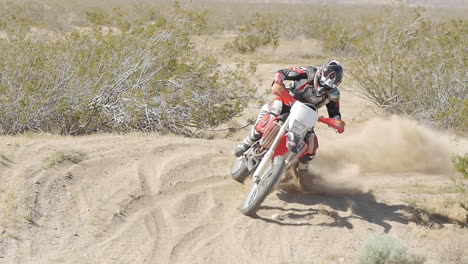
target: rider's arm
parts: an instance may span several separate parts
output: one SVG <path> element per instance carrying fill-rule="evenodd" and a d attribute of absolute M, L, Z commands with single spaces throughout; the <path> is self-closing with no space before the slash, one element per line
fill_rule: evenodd
<path fill-rule="evenodd" d="M 287 69 L 281 69 L 283 70 L 278 70 L 275 75 L 275 77 L 271 87 L 273 94 L 277 95 L 279 99 L 281 99 L 286 105 L 291 106 L 296 100 L 289 92 L 285 87 L 283 81 L 286 80 L 298 80 L 300 79 L 300 75 L 301 74 L 296 71 Z"/>
<path fill-rule="evenodd" d="M 281 69 L 276 72 L 276 74 L 280 73 L 283 77 L 283 81 L 284 80 L 298 81 L 304 79 L 308 79 L 308 77 L 307 72 L 305 68 L 297 67 L 291 67 L 293 68 L 285 69 Z M 275 74 L 275 78 L 276 80 L 276 76 Z"/>
<path fill-rule="evenodd" d="M 328 114 L 330 118 L 341 119 L 341 115 L 340 111 L 339 100 L 340 94 L 338 89 L 335 89 L 337 90 L 333 92 L 329 95 L 330 97 L 330 102 L 326 104 Z"/>

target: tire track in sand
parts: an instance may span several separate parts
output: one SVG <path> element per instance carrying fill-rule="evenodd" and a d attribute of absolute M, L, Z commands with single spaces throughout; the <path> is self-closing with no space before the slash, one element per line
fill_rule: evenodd
<path fill-rule="evenodd" d="M 38 210 L 48 214 L 39 218 L 40 229 L 32 235 L 30 248 L 20 252 L 24 263 L 36 263 L 65 262 L 73 260 L 93 263 L 98 260 L 110 263 L 117 261 L 124 263 L 175 263 L 191 263 L 191 253 L 197 254 L 197 259 L 202 260 L 209 256 L 215 242 L 225 235 L 236 237 L 234 233 L 240 217 L 237 207 L 243 194 L 242 187 L 228 178 L 228 166 L 232 161 L 230 146 L 224 146 L 225 141 L 215 141 L 172 138 L 130 138 L 110 136 L 101 140 L 85 138 L 65 144 L 63 139 L 39 140 L 25 145 L 7 158 L 26 156 L 35 159 L 34 163 L 12 164 L 11 172 L 22 173 L 27 185 L 37 187 Z M 87 157 L 82 162 L 44 170 L 42 166 L 45 158 L 58 151 L 76 149 L 85 153 Z M 19 165 L 21 170 L 15 171 Z M 201 247 L 199 241 L 204 241 Z"/>
<path fill-rule="evenodd" d="M 220 158 L 222 153 L 211 145 L 202 145 L 172 144 L 156 149 L 151 153 L 155 154 L 146 158 L 156 160 L 151 167 L 144 166 L 142 181 L 149 185 L 148 189 L 153 190 L 153 208 L 146 218 L 145 224 L 155 241 L 151 256 L 152 261 L 164 263 L 174 262 L 178 257 L 180 245 L 193 230 L 206 229 L 205 216 L 215 204 L 209 190 L 229 183 L 221 172 L 220 167 L 225 168 L 225 158 Z"/>
<path fill-rule="evenodd" d="M 191 144 L 171 143 L 158 146 L 138 157 L 138 161 L 128 173 L 135 174 L 139 183 L 138 199 L 126 199 L 125 214 L 114 216 L 112 221 L 95 243 L 92 249 L 87 247 L 81 247 L 82 254 L 94 256 L 103 255 L 112 255 L 116 260 L 139 263 L 145 260 L 150 260 L 155 263 L 176 263 L 187 251 L 187 247 L 202 236 L 219 231 L 216 227 L 212 228 L 206 224 L 219 214 L 220 202 L 216 200 L 213 190 L 231 189 L 234 184 L 226 178 L 225 168 L 228 157 L 222 155 L 217 147 L 202 142 L 201 144 Z M 109 197 L 103 204 L 109 204 L 117 202 Z"/>
<path fill-rule="evenodd" d="M 196 247 L 202 239 L 208 244 L 213 243 L 211 237 L 221 237 L 225 232 L 233 236 L 236 223 L 235 219 L 241 217 L 237 211 L 237 206 L 233 206 L 233 201 L 240 199 L 240 190 L 238 185 L 227 178 L 227 164 L 231 163 L 231 157 L 228 150 L 215 148 L 211 145 L 190 145 L 183 144 L 179 145 L 166 146 L 162 152 L 160 148 L 156 152 L 164 157 L 156 168 L 158 181 L 156 194 L 153 201 L 159 206 L 158 210 L 153 210 L 151 218 L 146 223 L 149 228 L 156 229 L 158 233 L 152 235 L 156 241 L 153 251 L 153 255 L 158 257 L 152 261 L 161 261 L 165 263 L 191 263 L 196 255 L 191 249 L 195 248 L 201 254 L 200 261 L 210 255 L 204 248 Z M 225 194 L 230 192 L 234 194 L 227 199 Z M 235 221 L 226 221 L 226 217 Z M 225 200 L 220 199 L 223 195 Z M 206 236 L 211 238 L 206 240 Z"/>

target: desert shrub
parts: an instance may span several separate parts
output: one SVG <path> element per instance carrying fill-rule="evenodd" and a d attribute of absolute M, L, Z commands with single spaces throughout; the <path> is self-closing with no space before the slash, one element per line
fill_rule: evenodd
<path fill-rule="evenodd" d="M 386 234 L 373 234 L 370 238 L 365 241 L 363 246 L 360 251 L 358 256 L 358 260 L 360 264 L 416 264 L 423 263 L 426 261 L 425 257 L 419 255 L 409 254 L 407 248 L 399 241 Z"/>
<path fill-rule="evenodd" d="M 467 50 L 466 39 L 468 29 L 466 20 L 454 20 L 447 22 L 434 23 L 429 20 L 422 9 L 409 9 L 398 7 L 387 8 L 387 13 L 380 21 L 376 21 L 373 26 L 367 29 L 368 37 L 362 40 L 355 48 L 360 56 L 351 62 L 350 73 L 358 82 L 366 99 L 390 112 L 411 115 L 427 122 L 432 125 L 447 128 L 455 128 L 461 132 L 468 131 L 467 118 L 468 91 L 466 85 L 467 78 L 465 54 Z"/>
<path fill-rule="evenodd" d="M 314 10 L 315 16 L 308 16 L 303 26 L 306 28 L 305 37 L 312 38 L 319 40 L 321 43 L 322 52 L 326 54 L 332 54 L 334 57 L 339 56 L 348 56 L 354 53 L 353 47 L 353 43 L 363 36 L 363 33 L 361 29 L 362 25 L 368 16 L 362 16 L 359 20 L 353 19 L 353 17 L 346 13 L 337 13 L 335 10 L 328 7 L 315 7 Z"/>
<path fill-rule="evenodd" d="M 352 43 L 357 38 L 361 36 L 361 31 L 358 30 L 362 23 L 353 19 L 346 13 L 337 13 L 335 10 L 325 6 L 317 6 L 311 7 L 307 5 L 300 5 L 295 12 L 288 12 L 279 6 L 272 6 L 268 9 L 252 6 L 245 7 L 240 10 L 233 9 L 238 15 L 231 15 L 230 18 L 238 21 L 241 26 L 237 26 L 237 37 L 227 46 L 241 53 L 254 52 L 258 47 L 271 45 L 277 47 L 279 43 L 279 37 L 293 39 L 302 37 L 319 40 L 322 45 L 320 52 L 343 55 L 352 52 Z M 245 12 L 247 14 L 255 12 L 247 8 L 256 9 L 255 13 L 246 18 Z M 298 17 L 301 17 L 301 23 L 297 22 Z M 244 15 L 239 12 L 243 11 Z"/>
<path fill-rule="evenodd" d="M 457 172 L 458 172 L 464 176 L 464 178 L 468 179 L 468 153 L 465 153 L 463 156 L 459 155 L 454 156 L 452 160 L 452 161 Z"/>
<path fill-rule="evenodd" d="M 222 67 L 214 56 L 204 57 L 197 55 L 189 37 L 203 30 L 205 22 L 203 13 L 182 9 L 176 5 L 168 17 L 157 17 L 145 23 L 123 23 L 118 32 L 104 33 L 102 26 L 112 20 L 112 15 L 90 15 L 93 27 L 58 33 L 48 37 L 32 38 L 25 34 L 11 34 L 9 39 L 0 39 L 0 49 L 10 51 L 5 53 L 0 64 L 0 125 L 5 134 L 13 134 L 28 131 L 41 131 L 73 135 L 103 131 L 126 131 L 133 130 L 171 132 L 191 136 L 196 135 L 203 129 L 217 126 L 241 112 L 250 93 L 244 67 L 240 65 L 237 69 Z"/>
<path fill-rule="evenodd" d="M 247 25 L 239 26 L 236 38 L 231 42 L 227 44 L 227 47 L 236 51 L 243 53 L 254 52 L 257 48 L 265 46 L 271 46 L 276 47 L 279 45 L 278 26 L 274 19 L 271 16 L 263 15 L 259 13 L 255 13 Z"/>
<path fill-rule="evenodd" d="M 157 13 L 170 13 L 174 1 L 166 0 L 159 0 L 158 3 L 151 3 L 145 0 L 125 1 L 116 0 L 98 1 L 91 1 L 83 0 L 79 1 L 69 0 L 43 0 L 39 1 L 29 0 L 8 0 L 0 2 L 0 27 L 3 26 L 12 30 L 18 29 L 18 26 L 38 26 L 36 27 L 46 26 L 55 30 L 70 30 L 74 27 L 88 26 L 92 24 L 99 24 L 107 26 L 115 25 L 117 16 L 123 17 L 127 21 L 135 25 L 139 21 L 146 21 Z"/>
<path fill-rule="evenodd" d="M 436 120 L 438 121 L 446 127 L 450 127 L 461 134 L 468 131 L 468 99 L 465 97 L 456 97 L 456 94 L 451 96 L 445 101 L 446 105 L 443 109 L 439 109 L 435 115 Z"/>
<path fill-rule="evenodd" d="M 81 162 L 82 161 L 86 158 L 86 154 L 82 152 L 73 150 L 70 150 L 66 151 L 59 151 L 55 153 L 51 156 L 45 160 L 45 166 L 46 168 L 50 168 L 58 166 L 65 164 L 72 163 L 76 164 Z"/>

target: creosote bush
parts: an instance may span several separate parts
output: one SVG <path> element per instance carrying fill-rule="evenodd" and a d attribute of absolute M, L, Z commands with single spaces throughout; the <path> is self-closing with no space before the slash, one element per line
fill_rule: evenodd
<path fill-rule="evenodd" d="M 373 234 L 370 238 L 365 241 L 363 246 L 360 251 L 358 257 L 358 263 L 361 264 L 420 264 L 425 263 L 426 260 L 424 256 L 411 254 L 408 251 L 407 247 L 399 241 L 386 234 Z"/>
<path fill-rule="evenodd" d="M 466 20 L 454 20 L 435 23 L 430 20 L 423 9 L 411 9 L 400 7 L 388 7 L 384 16 L 367 29 L 367 38 L 362 39 L 355 47 L 359 56 L 353 60 L 349 68 L 349 72 L 358 82 L 366 99 L 390 112 L 409 115 L 420 119 L 434 126 L 446 128 L 453 128 L 457 131 L 463 133 L 468 132 L 468 96 L 466 63 L 467 41 L 468 29 Z"/>
<path fill-rule="evenodd" d="M 227 47 L 236 51 L 242 53 L 254 52 L 257 48 L 267 46 L 271 46 L 276 47 L 279 45 L 278 26 L 274 19 L 271 16 L 263 15 L 259 13 L 255 13 L 255 14 L 247 25 L 243 25 L 238 27 L 238 34 L 232 42 L 227 44 Z"/>
<path fill-rule="evenodd" d="M 59 151 L 55 153 L 50 157 L 45 160 L 46 164 L 45 165 L 46 168 L 50 168 L 58 166 L 69 163 L 73 163 L 75 164 L 79 163 L 85 159 L 86 158 L 86 154 L 82 152 L 73 150 L 69 150 L 67 151 Z"/>
<path fill-rule="evenodd" d="M 69 31 L 53 31 L 46 27 L 50 34 L 40 36 L 33 34 L 32 27 L 27 23 L 16 26 L 22 30 L 8 31 L 8 38 L 0 39 L 0 50 L 8 50 L 0 62 L 0 131 L 6 134 L 14 134 L 29 131 L 36 131 L 76 135 L 104 131 L 129 131 L 133 130 L 170 132 L 194 137 L 204 129 L 218 126 L 236 115 L 241 111 L 250 95 L 249 86 L 244 71 L 252 69 L 240 65 L 235 69 L 221 66 L 214 56 L 202 57 L 196 53 L 190 39 L 190 35 L 199 33 L 206 27 L 203 12 L 185 10 L 176 4 L 166 17 L 153 12 L 154 17 L 144 22 L 128 21 L 118 13 L 104 14 L 87 12 L 90 26 Z"/>
<path fill-rule="evenodd" d="M 468 180 L 468 153 L 465 153 L 463 156 L 459 155 L 454 156 L 452 160 L 452 161 L 457 172 L 459 172 L 464 178 Z"/>

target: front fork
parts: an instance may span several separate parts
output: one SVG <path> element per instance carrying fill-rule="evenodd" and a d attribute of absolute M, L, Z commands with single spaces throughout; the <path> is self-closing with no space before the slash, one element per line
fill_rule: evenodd
<path fill-rule="evenodd" d="M 255 183 L 258 183 L 260 179 L 259 177 L 264 171 L 268 165 L 271 161 L 277 147 L 283 136 L 285 132 L 286 124 L 288 123 L 284 123 L 277 135 L 270 148 L 265 155 L 261 161 L 259 165 L 252 176 Z"/>
<path fill-rule="evenodd" d="M 257 183 L 260 181 L 260 175 L 262 175 L 265 170 L 270 163 L 277 149 L 278 145 L 282 141 L 283 136 L 286 132 L 286 122 L 281 128 L 277 135 L 277 136 L 269 149 L 261 161 L 254 173 L 252 177 L 254 182 Z M 300 157 L 306 152 L 308 148 L 308 144 L 304 144 L 298 152 L 287 151 L 287 152 L 283 154 L 285 158 L 285 167 L 289 169 L 289 166 L 295 162 L 297 162 Z"/>

